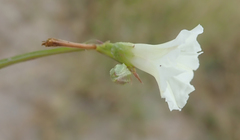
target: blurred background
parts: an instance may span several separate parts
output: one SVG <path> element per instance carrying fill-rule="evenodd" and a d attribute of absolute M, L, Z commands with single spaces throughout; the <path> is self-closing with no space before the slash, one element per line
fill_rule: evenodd
<path fill-rule="evenodd" d="M 139 0 L 53 0 L 0 0 L 0 59 L 7 58 L 18 54 L 47 49 L 40 45 L 47 38 L 52 37 L 77 42 L 83 42 L 90 39 L 115 42 L 121 41 L 137 43 L 160 44 L 174 39 L 182 29 L 191 30 L 200 23 L 204 28 L 204 33 L 197 38 L 204 52 L 200 57 L 200 68 L 195 72 L 195 76 L 192 82 L 196 89 L 190 96 L 187 104 L 181 112 L 177 111 L 170 112 L 164 99 L 160 98 L 159 91 L 156 81 L 152 76 L 138 70 L 143 84 L 134 79 L 132 84 L 122 86 L 112 83 L 109 76 L 110 69 L 115 66 L 116 62 L 94 51 L 87 51 L 56 55 L 42 58 L 6 67 L 0 70 L 0 140 L 7 140 L 125 140 L 172 140 L 176 139 L 183 140 L 240 140 L 240 46 L 240 0 L 204 0 L 200 1 L 184 0 L 149 0 L 145 1 Z"/>

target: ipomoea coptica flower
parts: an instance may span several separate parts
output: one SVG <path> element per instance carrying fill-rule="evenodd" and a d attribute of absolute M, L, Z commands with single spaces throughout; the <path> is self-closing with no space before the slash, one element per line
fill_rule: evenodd
<path fill-rule="evenodd" d="M 135 67 L 148 73 L 154 76 L 158 84 L 162 98 L 164 98 L 168 104 L 170 110 L 181 110 L 185 105 L 188 99 L 190 93 L 195 90 L 193 86 L 190 83 L 194 75 L 192 70 L 196 70 L 199 66 L 199 62 L 198 57 L 201 53 L 201 48 L 197 40 L 197 36 L 203 32 L 203 28 L 200 24 L 192 30 L 182 30 L 177 37 L 173 40 L 163 44 L 155 45 L 142 44 L 124 43 L 125 42 L 112 43 L 108 42 L 95 44 L 82 44 L 51 38 L 41 44 L 48 47 L 63 46 L 79 48 L 86 49 L 95 49 L 100 52 L 124 64 L 118 66 L 111 70 L 110 74 L 113 81 L 119 83 L 124 84 L 130 82 L 130 71 L 136 76 L 141 83 L 141 81 L 136 72 Z"/>

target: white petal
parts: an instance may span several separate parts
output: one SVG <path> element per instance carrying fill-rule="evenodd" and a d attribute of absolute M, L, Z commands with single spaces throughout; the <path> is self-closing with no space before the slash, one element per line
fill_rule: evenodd
<path fill-rule="evenodd" d="M 135 44 L 135 45 L 132 51 L 133 51 L 133 52 L 135 56 L 136 57 L 140 57 L 145 59 L 154 60 L 159 59 L 173 50 L 176 49 L 177 45 L 178 44 L 170 45 L 161 45 L 163 44 L 157 45 L 140 44 Z M 172 44 L 171 42 L 170 44 Z"/>

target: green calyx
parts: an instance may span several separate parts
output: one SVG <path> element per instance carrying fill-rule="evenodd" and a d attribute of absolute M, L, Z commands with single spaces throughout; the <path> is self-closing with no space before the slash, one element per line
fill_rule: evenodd
<path fill-rule="evenodd" d="M 121 63 L 121 64 L 116 65 L 112 70 L 111 68 L 110 74 L 112 81 L 119 84 L 125 84 L 131 82 L 131 74 L 132 74 L 142 83 L 141 79 L 140 78 L 136 72 L 136 70 L 135 68 L 130 61 L 132 57 L 134 57 L 132 50 L 134 48 L 134 44 L 130 43 L 120 42 L 114 43 L 106 42 L 102 44 L 98 44 L 96 48 L 97 51 L 110 57 Z"/>
<path fill-rule="evenodd" d="M 134 56 L 132 52 L 132 50 L 134 46 L 135 45 L 131 43 L 119 42 L 115 43 L 105 42 L 105 43 L 97 45 L 97 46 L 96 50 L 101 53 L 106 55 L 112 58 L 121 63 L 123 63 L 128 67 L 132 67 L 134 66 L 130 63 L 129 59 L 133 57 Z"/>

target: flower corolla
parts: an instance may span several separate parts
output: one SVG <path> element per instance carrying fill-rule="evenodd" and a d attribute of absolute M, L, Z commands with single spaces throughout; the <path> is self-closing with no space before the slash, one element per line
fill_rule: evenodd
<path fill-rule="evenodd" d="M 161 97 L 165 99 L 168 104 L 170 110 L 177 110 L 181 111 L 187 102 L 190 93 L 196 89 L 190 84 L 190 83 L 194 75 L 193 70 L 197 70 L 199 66 L 199 61 L 198 56 L 203 52 L 197 40 L 197 36 L 203 32 L 203 26 L 199 25 L 191 30 L 182 30 L 177 37 L 173 40 L 166 43 L 161 44 L 157 45 L 139 44 L 135 44 L 132 50 L 133 56 L 129 60 L 133 66 L 154 76 L 158 84 L 160 91 Z"/>

